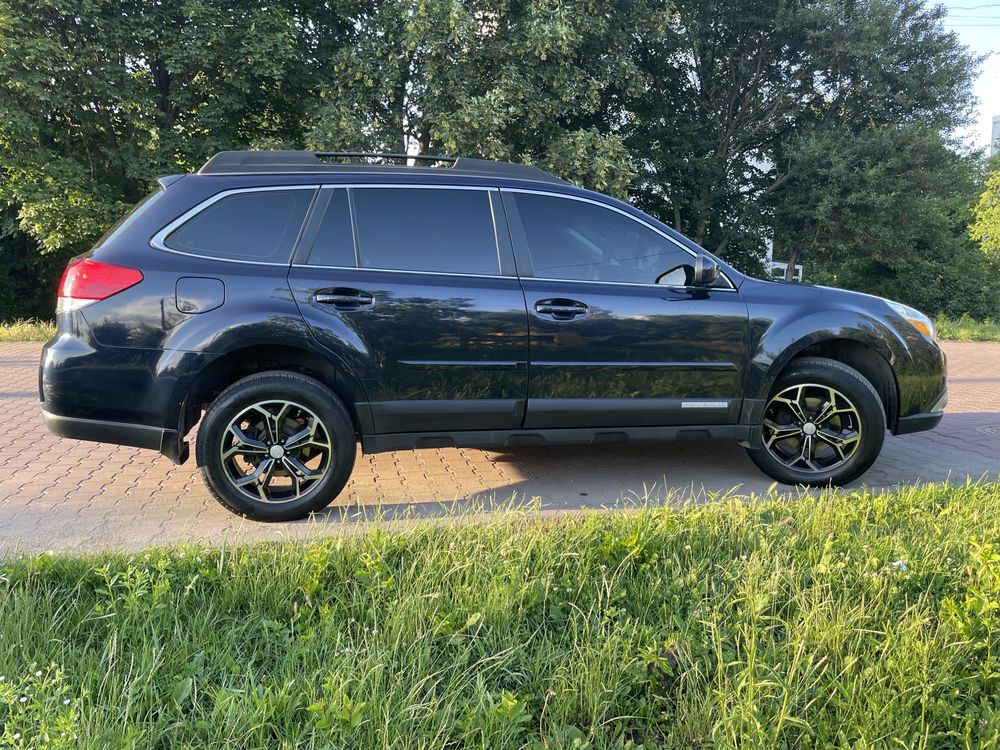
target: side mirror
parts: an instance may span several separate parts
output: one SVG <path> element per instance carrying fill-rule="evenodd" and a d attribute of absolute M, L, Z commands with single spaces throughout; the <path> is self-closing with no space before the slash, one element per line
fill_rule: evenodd
<path fill-rule="evenodd" d="M 698 254 L 695 259 L 694 264 L 694 270 L 693 285 L 699 287 L 705 287 L 712 286 L 719 277 L 721 270 L 719 264 L 710 258 L 703 254 Z"/>

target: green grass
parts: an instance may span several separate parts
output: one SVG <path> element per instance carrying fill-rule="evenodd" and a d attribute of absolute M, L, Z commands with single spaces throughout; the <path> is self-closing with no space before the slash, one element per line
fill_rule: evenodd
<path fill-rule="evenodd" d="M 1000 323 L 991 320 L 979 321 L 973 319 L 964 314 L 961 318 L 953 319 L 941 317 L 935 319 L 935 328 L 940 339 L 962 341 L 1000 341 Z"/>
<path fill-rule="evenodd" d="M 631 748 L 996 747 L 1000 735 L 1000 510 L 1000 483 L 948 487 L 940 485 L 880 494 L 849 493 L 797 500 L 729 500 L 680 511 L 653 509 L 547 520 L 512 512 L 480 524 L 425 524 L 397 532 L 378 527 L 335 540 L 211 549 L 186 547 L 135 554 L 77 558 L 50 555 L 6 560 L 0 573 L 0 747 L 133 748 Z"/>
<path fill-rule="evenodd" d="M 55 335 L 55 326 L 53 322 L 33 319 L 19 319 L 11 322 L 0 323 L 0 342 L 29 341 L 47 341 Z"/>

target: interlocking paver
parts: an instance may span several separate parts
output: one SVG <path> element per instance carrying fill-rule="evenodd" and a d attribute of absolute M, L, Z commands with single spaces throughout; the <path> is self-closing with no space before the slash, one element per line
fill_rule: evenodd
<path fill-rule="evenodd" d="M 445 449 L 358 456 L 354 475 L 335 507 L 309 522 L 263 525 L 234 517 L 211 500 L 192 461 L 179 468 L 155 453 L 123 447 L 57 439 L 45 430 L 36 399 L 39 343 L 0 343 L 0 401 L 8 420 L 0 447 L 0 551 L 132 549 L 181 541 L 257 540 L 295 538 L 356 528 L 357 522 L 384 512 L 398 517 L 435 515 L 446 511 L 452 501 L 474 501 L 469 506 L 539 499 L 546 510 L 564 511 L 654 500 L 704 498 L 736 488 L 743 492 L 766 492 L 771 485 L 735 444 L 708 442 L 614 446 L 523 448 L 492 451 Z M 882 456 L 861 481 L 869 486 L 891 487 L 901 483 L 1000 476 L 1000 343 L 948 343 L 951 401 L 942 424 L 935 431 L 887 439 Z"/>

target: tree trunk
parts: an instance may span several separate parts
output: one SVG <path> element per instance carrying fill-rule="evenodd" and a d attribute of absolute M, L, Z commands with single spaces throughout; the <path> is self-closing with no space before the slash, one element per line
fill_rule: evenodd
<path fill-rule="evenodd" d="M 797 244 L 792 248 L 788 257 L 788 263 L 784 275 L 785 281 L 792 281 L 796 280 L 795 267 L 798 263 L 800 258 L 800 250 Z"/>

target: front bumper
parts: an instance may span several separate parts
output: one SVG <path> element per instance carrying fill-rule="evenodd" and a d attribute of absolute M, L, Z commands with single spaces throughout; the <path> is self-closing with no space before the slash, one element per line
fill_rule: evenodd
<path fill-rule="evenodd" d="M 57 436 L 81 440 L 110 443 L 159 451 L 176 464 L 184 463 L 188 456 L 188 447 L 186 442 L 182 441 L 178 431 L 137 424 L 87 419 L 57 415 L 43 408 L 42 412 L 47 428 Z"/>
<path fill-rule="evenodd" d="M 899 418 L 894 435 L 908 434 L 933 429 L 939 424 L 943 417 L 943 412 L 948 400 L 948 391 L 946 387 L 936 400 L 930 411 Z"/>

